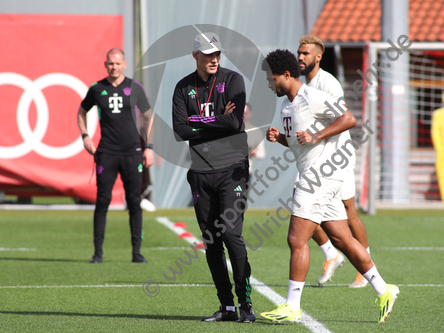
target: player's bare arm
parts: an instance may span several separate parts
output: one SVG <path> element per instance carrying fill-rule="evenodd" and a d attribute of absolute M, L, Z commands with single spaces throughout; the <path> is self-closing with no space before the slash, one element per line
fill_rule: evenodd
<path fill-rule="evenodd" d="M 300 131 L 296 132 L 298 141 L 301 145 L 310 144 L 314 144 L 318 142 L 318 141 L 343 132 L 355 126 L 356 126 L 356 120 L 354 116 L 347 109 L 343 115 L 339 117 L 326 128 L 318 132 L 311 134 L 306 131 Z M 315 140 L 313 136 L 316 136 Z"/>
<path fill-rule="evenodd" d="M 267 133 L 266 137 L 268 141 L 273 142 L 277 142 L 283 145 L 284 146 L 288 147 L 288 144 L 284 134 L 280 133 L 278 129 L 274 127 L 270 127 L 267 131 Z"/>
<path fill-rule="evenodd" d="M 149 148 L 145 148 L 143 152 L 143 166 L 146 168 L 150 166 L 154 163 L 154 155 L 153 150 Z"/>
<path fill-rule="evenodd" d="M 146 144 L 148 145 L 152 145 L 153 140 L 154 136 L 153 123 L 153 112 L 151 108 L 150 109 L 143 113 L 144 119 L 146 126 L 147 129 L 146 134 Z M 146 168 L 150 166 L 154 163 L 154 156 L 153 149 L 151 148 L 146 148 L 146 146 L 143 152 L 143 166 Z"/>
<path fill-rule="evenodd" d="M 88 135 L 87 126 L 87 111 L 80 106 L 78 112 L 78 114 L 77 119 L 79 128 L 82 136 L 84 136 L 83 140 L 84 148 L 92 155 L 94 155 L 96 148 L 92 140 Z"/>

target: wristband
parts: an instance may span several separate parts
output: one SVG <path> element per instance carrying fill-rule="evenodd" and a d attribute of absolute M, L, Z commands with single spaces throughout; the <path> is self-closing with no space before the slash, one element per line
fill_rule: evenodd
<path fill-rule="evenodd" d="M 86 134 L 82 134 L 82 139 L 83 141 L 86 137 L 90 136 L 89 135 L 85 133 Z"/>
<path fill-rule="evenodd" d="M 153 149 L 153 144 L 147 144 L 146 143 L 145 148 L 152 149 Z"/>

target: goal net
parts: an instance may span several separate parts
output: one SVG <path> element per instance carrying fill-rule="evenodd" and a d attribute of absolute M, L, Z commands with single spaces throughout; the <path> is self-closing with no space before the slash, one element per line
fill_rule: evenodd
<path fill-rule="evenodd" d="M 402 54 L 393 51 L 389 43 L 368 43 L 364 54 L 366 66 L 362 72 L 368 78 L 366 83 L 368 88 L 362 96 L 364 105 L 363 122 L 368 120 L 374 133 L 358 152 L 360 159 L 360 181 L 358 192 L 360 207 L 370 213 L 374 213 L 376 205 L 405 204 L 407 207 L 418 204 L 440 203 L 443 196 L 438 185 L 435 163 L 437 155 L 432 140 L 432 115 L 443 107 L 444 77 L 444 43 L 412 43 L 408 49 L 400 49 Z M 441 135 L 444 144 L 444 131 Z M 369 69 L 378 75 L 373 75 Z"/>

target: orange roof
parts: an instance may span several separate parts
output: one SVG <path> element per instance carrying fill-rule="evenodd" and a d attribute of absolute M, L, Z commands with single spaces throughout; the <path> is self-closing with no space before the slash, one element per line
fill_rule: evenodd
<path fill-rule="evenodd" d="M 373 41 L 381 41 L 381 4 L 380 0 L 328 0 L 317 20 L 310 34 L 315 35 L 324 41 L 342 42 Z M 444 0 L 409 0 L 409 39 L 415 41 L 444 41 Z"/>

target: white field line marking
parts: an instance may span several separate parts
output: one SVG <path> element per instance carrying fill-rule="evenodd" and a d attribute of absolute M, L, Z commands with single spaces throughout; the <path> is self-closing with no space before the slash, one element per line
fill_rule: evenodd
<path fill-rule="evenodd" d="M 157 220 L 157 221 L 171 230 L 179 236 L 186 232 L 188 231 L 180 227 L 175 227 L 173 222 L 168 219 L 169 218 L 163 217 L 159 217 L 155 219 Z M 193 236 L 193 237 L 182 238 L 184 239 L 191 244 L 194 245 L 194 243 L 199 244 L 203 242 L 197 238 Z"/>
<path fill-rule="evenodd" d="M 378 247 L 375 249 L 390 250 L 436 250 L 443 251 L 444 249 L 444 247 Z"/>
<path fill-rule="evenodd" d="M 106 284 L 104 285 L 51 285 L 31 286 L 33 285 L 25 286 L 0 286 L 0 289 L 28 289 L 55 288 L 111 288 L 134 287 L 143 287 L 143 284 L 124 284 L 120 285 Z M 161 287 L 214 287 L 214 284 L 157 284 Z M 444 287 L 444 284 L 397 284 L 398 287 Z M 349 284 L 331 284 L 325 285 L 321 288 L 336 287 L 347 287 Z M 256 289 L 267 286 L 263 284 L 259 284 L 254 283 L 250 284 Z M 306 285 L 303 287 L 314 287 L 319 288 L 319 284 L 314 284 L 310 285 Z M 281 287 L 287 287 L 287 285 L 281 285 Z"/>
<path fill-rule="evenodd" d="M 106 284 L 104 285 L 58 285 L 60 286 L 54 285 L 32 286 L 0 286 L 0 289 L 8 289 L 33 288 L 37 288 L 35 289 L 42 288 L 110 288 L 133 287 L 144 287 L 140 284 L 126 284 L 118 285 Z M 189 287 L 200 286 L 198 287 L 205 286 L 215 286 L 212 284 L 159 284 L 159 286 L 166 287 Z"/>
<path fill-rule="evenodd" d="M 38 249 L 34 248 L 0 248 L 0 251 L 35 251 Z"/>
<path fill-rule="evenodd" d="M 112 285 L 107 284 L 103 285 L 55 285 L 29 286 L 0 286 L 0 289 L 19 289 L 23 288 L 25 289 L 30 288 L 30 289 L 34 288 L 38 289 L 43 288 L 98 288 L 119 287 L 140 287 L 143 285 L 130 284 L 132 285 Z"/>
<path fill-rule="evenodd" d="M 276 305 L 283 304 L 285 303 L 286 299 L 281 296 L 269 287 L 258 280 L 251 276 L 250 279 L 256 290 L 271 301 Z M 317 321 L 312 317 L 306 313 L 307 312 L 302 311 L 302 319 L 301 323 L 314 333 L 332 333 L 323 324 Z M 185 229 L 174 226 L 174 223 L 165 217 L 159 217 L 155 219 L 175 233 L 179 235 L 186 231 Z M 198 245 L 201 241 L 194 237 L 192 238 L 183 238 L 192 245 L 195 241 Z M 227 258 L 227 265 L 230 271 L 232 271 L 231 263 Z"/>

